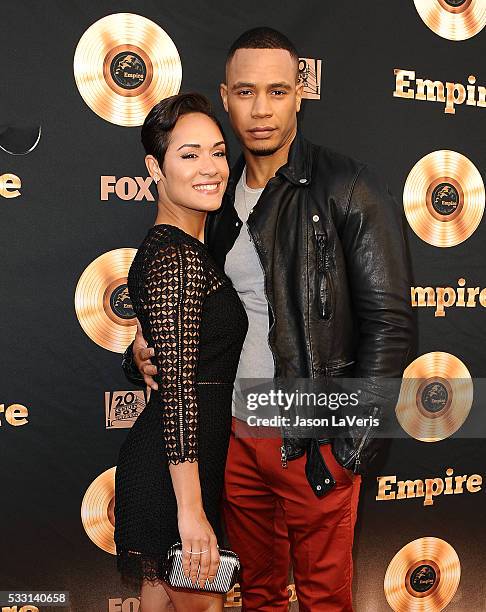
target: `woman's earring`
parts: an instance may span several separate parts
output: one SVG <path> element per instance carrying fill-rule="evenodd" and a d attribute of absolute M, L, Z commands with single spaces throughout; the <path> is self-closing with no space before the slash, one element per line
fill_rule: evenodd
<path fill-rule="evenodd" d="M 158 183 L 159 179 L 159 177 L 155 176 L 154 175 L 154 179 L 153 179 L 156 185 Z"/>

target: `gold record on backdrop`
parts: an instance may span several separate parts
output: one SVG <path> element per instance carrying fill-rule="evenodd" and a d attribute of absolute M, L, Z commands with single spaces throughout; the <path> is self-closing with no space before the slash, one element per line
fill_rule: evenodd
<path fill-rule="evenodd" d="M 413 231 L 424 241 L 437 247 L 452 247 L 469 238 L 479 225 L 483 215 L 485 203 L 485 189 L 481 174 L 470 160 L 457 152 L 449 150 L 438 150 L 427 155 L 418 161 L 409 174 L 404 187 L 403 200 L 406 217 Z"/>
<path fill-rule="evenodd" d="M 480 32 L 486 26 L 486 2 L 483 0 L 414 0 L 415 6 L 421 18 L 428 27 L 435 33 L 444 38 L 455 41 L 468 39 Z"/>
<path fill-rule="evenodd" d="M 407 367 L 403 375 L 399 397 L 396 408 L 396 416 L 402 428 L 412 437 L 423 442 L 435 442 L 451 436 L 463 425 L 470 411 L 473 400 L 473 383 L 469 372 L 465 365 L 455 356 L 445 352 L 432 352 L 420 356 Z"/>
<path fill-rule="evenodd" d="M 83 526 L 87 534 L 94 544 L 106 552 L 112 554 L 116 554 L 116 549 L 114 541 L 114 527 L 115 523 L 114 516 L 115 484 L 115 479 L 116 467 L 112 467 L 107 470 L 98 476 L 88 488 L 83 498 L 81 505 L 81 518 Z"/>
<path fill-rule="evenodd" d="M 87 266 L 78 281 L 75 293 L 75 311 L 81 326 L 87 335 L 98 345 L 113 352 L 123 353 L 134 337 L 136 332 L 136 319 L 129 296 L 127 285 L 127 275 L 137 249 L 123 248 L 110 251 L 100 256 Z"/>
<path fill-rule="evenodd" d="M 79 92 L 88 106 L 101 117 L 112 123 L 123 126 L 138 126 L 142 124 L 149 110 L 161 100 L 179 92 L 182 78 L 182 70 L 181 61 L 176 47 L 169 35 L 159 26 L 147 18 L 131 13 L 117 13 L 105 17 L 97 21 L 86 30 L 78 42 L 74 57 L 74 75 Z"/>
<path fill-rule="evenodd" d="M 438 612 L 444 609 L 454 597 L 460 581 L 461 569 L 459 558 L 453 547 L 444 540 L 433 537 L 424 537 L 408 543 L 394 556 L 387 569 L 384 580 L 384 589 L 386 598 L 391 608 L 397 612 L 416 612 L 420 611 L 433 612 Z"/>

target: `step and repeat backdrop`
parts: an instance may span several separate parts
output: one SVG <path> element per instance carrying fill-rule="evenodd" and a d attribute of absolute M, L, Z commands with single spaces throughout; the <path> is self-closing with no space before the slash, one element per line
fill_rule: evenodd
<path fill-rule="evenodd" d="M 486 0 L 246 1 L 240 4 L 216 0 L 63 1 L 19 2 L 2 4 L 2 85 L 0 91 L 0 189 L 2 376 L 0 403 L 0 458 L 2 502 L 0 506 L 0 589 L 69 591 L 68 610 L 79 612 L 137 612 L 139 595 L 122 586 L 116 568 L 113 535 L 114 476 L 119 448 L 145 404 L 144 392 L 124 380 L 120 356 L 136 332 L 126 284 L 127 270 L 156 213 L 155 192 L 144 166 L 139 127 L 148 111 L 158 100 L 181 91 L 197 90 L 208 96 L 231 134 L 218 94 L 227 48 L 247 28 L 266 24 L 287 33 L 298 49 L 305 97 L 299 123 L 306 137 L 372 164 L 385 178 L 398 201 L 403 203 L 414 275 L 410 297 L 416 313 L 419 335 L 417 356 L 405 372 L 397 415 L 407 435 L 392 442 L 363 482 L 355 549 L 355 608 L 358 612 L 403 611 L 486 611 L 484 573 L 486 566 L 484 477 L 486 466 L 484 439 L 459 435 L 464 424 L 485 409 L 474 388 L 485 375 L 486 235 L 484 178 L 486 174 Z M 44 600 L 0 606 L 2 612 L 51 610 Z M 239 586 L 227 596 L 226 607 L 239 609 Z M 292 610 L 299 609 L 290 577 L 288 602 Z M 231 135 L 233 163 L 239 147 Z"/>

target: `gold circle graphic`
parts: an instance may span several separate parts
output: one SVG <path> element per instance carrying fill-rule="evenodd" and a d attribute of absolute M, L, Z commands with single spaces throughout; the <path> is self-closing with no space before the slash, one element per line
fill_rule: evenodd
<path fill-rule="evenodd" d="M 392 559 L 386 571 L 384 582 L 384 589 L 386 598 L 391 608 L 396 612 L 439 612 L 447 606 L 455 595 L 460 581 L 461 569 L 459 558 L 453 547 L 446 541 L 433 537 L 423 537 L 408 543 Z"/>
<path fill-rule="evenodd" d="M 106 552 L 112 554 L 116 554 L 116 549 L 114 541 L 114 527 L 115 523 L 114 514 L 115 484 L 115 480 L 116 466 L 107 470 L 98 476 L 90 485 L 86 491 L 81 504 L 81 518 L 83 526 L 87 534 L 94 544 Z"/>
<path fill-rule="evenodd" d="M 482 219 L 485 203 L 485 190 L 482 178 L 478 170 L 468 158 L 454 151 L 448 150 L 439 150 L 426 155 L 416 163 L 408 175 L 404 188 L 403 199 L 405 214 L 412 229 L 425 242 L 438 247 L 451 247 L 463 242 L 473 234 Z M 440 200 L 441 194 L 444 200 Z"/>
<path fill-rule="evenodd" d="M 416 9 L 424 23 L 434 32 L 445 39 L 456 41 L 461 40 L 465 40 L 474 36 L 480 32 L 486 25 L 486 3 L 482 0 L 414 0 Z"/>
<path fill-rule="evenodd" d="M 166 32 L 152 21 L 142 16 L 130 13 L 117 13 L 105 17 L 97 21 L 86 30 L 79 40 L 74 57 L 74 74 L 77 87 L 86 104 L 98 115 L 109 122 L 123 126 L 138 126 L 142 124 L 149 110 L 161 100 L 179 92 L 182 79 L 182 70 L 181 61 L 175 44 Z"/>
<path fill-rule="evenodd" d="M 396 408 L 396 416 L 402 428 L 412 437 L 423 442 L 437 442 L 450 436 L 462 426 L 470 411 L 473 400 L 473 386 L 470 374 L 463 362 L 453 355 L 445 352 L 432 352 L 420 356 L 407 367 L 403 375 L 399 397 Z"/>
<path fill-rule="evenodd" d="M 80 277 L 75 292 L 75 311 L 80 324 L 87 335 L 98 345 L 113 352 L 122 353 L 134 338 L 136 331 L 136 322 L 129 298 L 128 291 L 126 286 L 128 271 L 135 255 L 137 249 L 123 248 L 110 251 L 101 255 L 88 265 Z"/>

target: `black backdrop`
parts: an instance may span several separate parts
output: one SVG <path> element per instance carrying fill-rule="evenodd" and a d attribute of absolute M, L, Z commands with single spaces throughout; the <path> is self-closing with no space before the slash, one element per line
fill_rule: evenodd
<path fill-rule="evenodd" d="M 0 175 L 11 173 L 22 179 L 19 198 L 0 198 L 2 365 L 0 452 L 2 502 L 0 512 L 0 589 L 69 590 L 72 611 L 137 610 L 135 596 L 121 586 L 115 567 L 115 557 L 90 539 L 81 519 L 84 495 L 98 476 L 115 466 L 118 450 L 128 429 L 106 427 L 104 393 L 133 388 L 123 379 L 119 353 L 99 346 L 82 330 L 74 306 L 75 289 L 82 273 L 93 260 L 111 250 L 136 248 L 156 215 L 154 202 L 100 198 L 100 176 L 146 177 L 138 127 L 120 127 L 101 118 L 85 104 L 73 76 L 73 56 L 79 40 L 89 26 L 108 14 L 126 12 L 142 15 L 162 27 L 174 41 L 182 60 L 182 91 L 196 90 L 208 95 L 231 134 L 218 95 L 226 49 L 240 32 L 256 25 L 270 25 L 290 35 L 302 57 L 322 59 L 321 98 L 304 102 L 299 123 L 306 137 L 373 164 L 386 179 L 399 202 L 408 174 L 420 158 L 436 150 L 453 150 L 465 156 L 483 173 L 486 160 L 484 144 L 485 108 L 457 105 L 455 114 L 444 114 L 444 104 L 394 97 L 395 69 L 416 70 L 417 76 L 466 84 L 468 75 L 476 74 L 478 85 L 486 82 L 484 67 L 486 31 L 467 40 L 451 41 L 436 34 L 423 23 L 412 0 L 333 1 L 248 1 L 238 4 L 215 0 L 86 2 L 49 0 L 39 3 L 23 1 L 2 4 L 0 125 L 23 122 L 42 124 L 42 138 L 30 155 L 12 157 L 0 149 Z M 424 507 L 422 498 L 377 502 L 377 475 L 396 475 L 398 479 L 442 477 L 449 466 L 458 474 L 484 474 L 484 443 L 479 439 L 447 439 L 430 445 L 411 438 L 393 442 L 387 459 L 364 481 L 356 540 L 355 593 L 357 612 L 389 610 L 383 587 L 385 572 L 394 555 L 409 542 L 424 537 L 439 537 L 455 549 L 461 564 L 459 588 L 447 609 L 453 611 L 486 610 L 483 576 L 484 560 L 484 493 L 437 497 L 433 506 Z M 449 309 L 445 318 L 434 317 L 432 308 L 417 308 L 420 338 L 418 355 L 440 350 L 461 359 L 473 378 L 484 376 L 483 348 L 486 340 L 483 306 Z M 446 249 L 433 246 L 408 228 L 416 286 L 456 286 L 458 277 L 466 278 L 468 286 L 485 286 L 484 242 L 486 229 L 483 221 L 466 241 Z M 7 411 L 15 403 L 28 408 L 27 423 L 16 426 L 8 423 Z M 239 150 L 232 139 L 232 162 Z"/>

